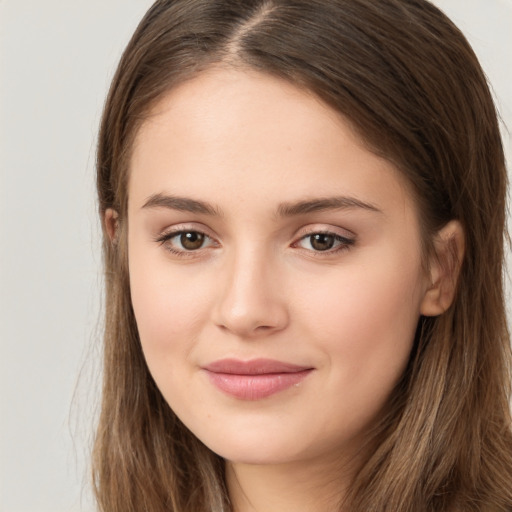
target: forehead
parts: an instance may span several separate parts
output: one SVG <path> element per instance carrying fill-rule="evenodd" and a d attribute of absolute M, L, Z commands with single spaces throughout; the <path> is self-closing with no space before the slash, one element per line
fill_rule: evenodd
<path fill-rule="evenodd" d="M 261 204 L 292 201 L 301 197 L 339 195 L 350 195 L 369 202 L 396 201 L 413 202 L 405 179 L 390 163 L 369 151 L 346 120 L 314 95 L 287 82 L 255 71 L 213 68 L 171 90 L 154 108 L 141 127 L 135 141 L 130 170 L 129 193 L 131 204 L 141 206 L 148 197 L 156 193 L 191 194 L 202 199 L 226 200 L 227 206 L 239 206 L 252 198 Z"/>

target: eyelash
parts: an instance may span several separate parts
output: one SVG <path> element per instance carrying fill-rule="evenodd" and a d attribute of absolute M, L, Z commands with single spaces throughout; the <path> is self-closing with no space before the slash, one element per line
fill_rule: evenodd
<path fill-rule="evenodd" d="M 331 248 L 324 250 L 304 249 L 316 257 L 319 257 L 333 255 L 349 250 L 355 243 L 355 239 L 345 237 L 333 232 L 325 230 L 319 230 L 317 231 L 312 231 L 300 237 L 298 241 L 293 243 L 292 246 L 294 247 L 298 246 L 301 242 L 309 239 L 311 244 L 312 237 L 319 235 L 322 235 L 332 237 L 334 244 L 338 243 L 338 247 Z"/>
<path fill-rule="evenodd" d="M 164 233 L 156 238 L 155 241 L 164 247 L 168 251 L 174 255 L 180 257 L 190 257 L 197 253 L 205 247 L 201 247 L 195 250 L 177 249 L 169 243 L 172 239 L 188 234 L 197 234 L 203 236 L 205 240 L 209 240 L 213 241 L 212 237 L 209 236 L 205 233 L 199 230 L 193 229 L 181 229 Z"/>
<path fill-rule="evenodd" d="M 310 239 L 310 245 L 312 237 L 319 235 L 325 235 L 333 238 L 333 243 L 338 243 L 337 247 L 324 250 L 303 249 L 315 257 L 319 257 L 333 255 L 349 250 L 355 244 L 355 239 L 345 237 L 331 231 L 323 230 L 315 230 L 303 235 L 295 242 L 290 246 L 300 248 L 299 244 L 303 241 Z M 213 242 L 213 246 L 218 245 L 214 239 L 205 233 L 199 230 L 189 229 L 179 229 L 179 230 L 167 232 L 157 237 L 154 241 L 165 247 L 166 250 L 176 256 L 185 258 L 193 256 L 206 247 L 201 246 L 197 249 L 188 250 L 186 249 L 177 249 L 169 243 L 172 239 L 188 234 L 194 234 L 202 236 L 206 240 Z"/>

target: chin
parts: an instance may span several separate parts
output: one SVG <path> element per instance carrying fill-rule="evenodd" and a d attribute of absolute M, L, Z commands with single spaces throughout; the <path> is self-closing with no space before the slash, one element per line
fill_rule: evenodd
<path fill-rule="evenodd" d="M 284 464 L 309 459 L 322 452 L 322 447 L 308 444 L 303 434 L 298 438 L 294 432 L 280 432 L 270 428 L 251 432 L 246 431 L 226 432 L 222 437 L 209 435 L 199 439 L 215 453 L 230 462 L 239 464 L 262 465 L 269 465 Z"/>
<path fill-rule="evenodd" d="M 301 459 L 300 454 L 296 452 L 292 453 L 282 447 L 276 447 L 262 442 L 255 446 L 238 445 L 227 447 L 211 447 L 212 450 L 227 461 L 237 464 L 256 465 L 273 465 L 290 463 Z"/>

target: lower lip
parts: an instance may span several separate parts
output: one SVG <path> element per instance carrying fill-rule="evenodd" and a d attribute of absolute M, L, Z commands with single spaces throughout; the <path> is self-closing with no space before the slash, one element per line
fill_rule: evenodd
<path fill-rule="evenodd" d="M 220 373 L 206 371 L 211 382 L 219 389 L 230 396 L 243 400 L 260 400 L 290 388 L 299 384 L 313 371 L 311 369 L 301 371 L 288 373 L 273 373 L 257 375 L 247 375 Z"/>

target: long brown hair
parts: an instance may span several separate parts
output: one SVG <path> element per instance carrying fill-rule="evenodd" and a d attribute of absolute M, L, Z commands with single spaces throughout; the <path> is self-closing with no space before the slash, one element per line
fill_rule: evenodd
<path fill-rule="evenodd" d="M 105 231 L 106 315 L 103 402 L 94 450 L 93 475 L 98 504 L 103 512 L 218 512 L 231 510 L 225 486 L 223 460 L 203 445 L 176 417 L 153 382 L 143 358 L 130 299 L 126 244 L 127 182 L 131 148 L 138 129 L 153 105 L 170 89 L 216 63 L 252 68 L 284 79 L 310 91 L 350 121 L 370 149 L 391 161 L 410 181 L 420 210 L 425 248 L 429 250 L 435 232 L 452 218 L 460 221 L 465 231 L 465 249 L 454 303 L 446 313 L 436 318 L 421 318 L 409 366 L 389 400 L 385 416 L 372 433 L 377 448 L 370 453 L 352 483 L 346 506 L 352 512 L 501 511 L 512 510 L 512 436 L 509 404 L 511 355 L 504 306 L 502 267 L 505 223 L 506 172 L 496 112 L 484 75 L 471 48 L 459 30 L 434 6 L 423 0 L 157 0 L 141 22 L 122 57 L 105 106 L 97 154 L 97 183 L 101 218 L 110 207 L 117 212 L 117 238 L 113 242 Z"/>

